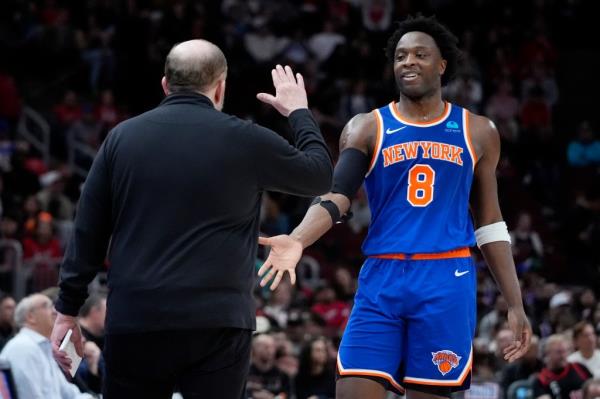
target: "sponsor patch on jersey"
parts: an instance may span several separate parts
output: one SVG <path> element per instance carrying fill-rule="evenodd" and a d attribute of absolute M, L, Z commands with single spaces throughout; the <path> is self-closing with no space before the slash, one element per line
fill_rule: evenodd
<path fill-rule="evenodd" d="M 455 121 L 449 121 L 446 123 L 446 127 L 445 131 L 448 132 L 459 132 L 461 131 L 457 122 Z"/>
<path fill-rule="evenodd" d="M 437 366 L 439 372 L 443 375 L 445 375 L 453 369 L 458 367 L 460 361 L 462 357 L 449 350 L 442 350 L 437 352 L 432 352 L 432 360 L 433 364 Z"/>

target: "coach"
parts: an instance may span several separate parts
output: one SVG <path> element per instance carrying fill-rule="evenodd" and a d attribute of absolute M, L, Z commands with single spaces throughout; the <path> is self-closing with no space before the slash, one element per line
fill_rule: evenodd
<path fill-rule="evenodd" d="M 308 110 L 303 80 L 288 67 L 277 66 L 272 72 L 276 95 L 261 93 L 257 98 L 271 105 L 288 118 L 293 131 L 294 147 L 271 130 L 223 113 L 227 62 L 220 49 L 207 41 L 195 40 L 174 45 L 167 57 L 162 85 L 166 98 L 155 109 L 123 122 L 113 129 L 98 152 L 82 191 L 73 234 L 60 271 L 60 292 L 56 307 L 58 313 L 51 339 L 57 360 L 64 366 L 70 361 L 56 349 L 69 327 L 74 329 L 73 340 L 81 353 L 81 340 L 75 317 L 88 295 L 87 286 L 101 268 L 107 253 L 110 263 L 108 281 L 109 288 L 104 355 L 106 362 L 104 398 L 170 398 L 175 386 L 188 398 L 241 398 L 249 364 L 251 332 L 255 327 L 255 312 L 252 294 L 254 284 L 260 204 L 263 191 L 270 190 L 305 196 L 318 195 L 329 191 L 332 177 L 332 161 L 317 124 Z"/>

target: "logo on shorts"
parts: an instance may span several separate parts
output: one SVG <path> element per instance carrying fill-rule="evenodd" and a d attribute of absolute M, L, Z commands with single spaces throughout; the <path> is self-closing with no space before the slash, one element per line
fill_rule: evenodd
<path fill-rule="evenodd" d="M 449 350 L 442 350 L 437 352 L 432 352 L 432 360 L 433 364 L 437 365 L 439 372 L 444 376 L 454 368 L 458 367 L 461 356 L 456 355 L 455 353 Z"/>

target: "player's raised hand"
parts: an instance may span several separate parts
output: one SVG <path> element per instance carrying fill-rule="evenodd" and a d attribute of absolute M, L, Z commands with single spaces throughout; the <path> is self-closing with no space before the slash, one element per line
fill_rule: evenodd
<path fill-rule="evenodd" d="M 298 109 L 308 108 L 308 104 L 306 92 L 302 75 L 298 73 L 294 74 L 292 70 L 289 66 L 282 67 L 281 65 L 278 65 L 271 71 L 273 83 L 275 88 L 275 96 L 267 93 L 257 93 L 257 99 L 274 107 L 278 112 L 287 117 L 289 114 Z"/>
<path fill-rule="evenodd" d="M 505 360 L 512 362 L 522 357 L 528 351 L 530 344 L 532 333 L 532 329 L 523 309 L 509 309 L 508 314 L 508 320 L 509 326 L 513 333 L 513 341 L 504 351 L 504 356 Z"/>
<path fill-rule="evenodd" d="M 273 279 L 270 289 L 273 290 L 278 286 L 286 270 L 290 275 L 291 283 L 295 284 L 296 279 L 295 268 L 302 255 L 303 248 L 301 243 L 287 235 L 280 235 L 272 237 L 259 237 L 259 245 L 271 246 L 271 250 L 267 259 L 259 270 L 257 275 L 260 277 L 264 276 L 260 284 L 263 288 L 269 281 Z"/>

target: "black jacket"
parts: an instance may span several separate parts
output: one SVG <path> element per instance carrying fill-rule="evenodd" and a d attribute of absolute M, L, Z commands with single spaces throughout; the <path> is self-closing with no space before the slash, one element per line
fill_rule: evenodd
<path fill-rule="evenodd" d="M 302 196 L 315 196 L 331 190 L 332 160 L 316 123 L 308 110 L 297 110 L 288 117 L 294 133 L 295 148 L 271 130 L 215 110 L 209 98 L 198 94 L 186 93 L 170 95 L 155 109 L 123 122 L 114 128 L 100 148 L 86 181 L 79 202 L 74 232 L 67 249 L 60 273 L 60 292 L 56 307 L 63 314 L 76 315 L 87 296 L 87 285 L 102 267 L 110 240 L 108 282 L 109 290 L 106 328 L 108 333 L 118 333 L 214 327 L 255 328 L 253 292 L 261 195 L 264 190 L 279 191 Z"/>

